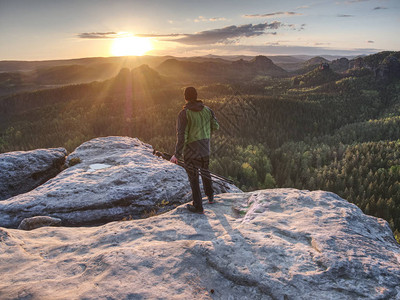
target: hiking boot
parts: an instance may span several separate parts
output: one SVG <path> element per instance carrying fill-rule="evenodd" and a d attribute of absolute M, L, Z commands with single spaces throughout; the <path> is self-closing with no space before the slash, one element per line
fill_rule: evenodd
<path fill-rule="evenodd" d="M 210 204 L 214 204 L 215 202 L 213 194 L 212 196 L 208 196 L 208 203 Z"/>
<path fill-rule="evenodd" d="M 189 204 L 185 207 L 191 212 L 200 214 L 204 214 L 204 210 L 202 209 L 200 209 L 202 210 L 198 209 L 192 205 L 190 204 Z"/>

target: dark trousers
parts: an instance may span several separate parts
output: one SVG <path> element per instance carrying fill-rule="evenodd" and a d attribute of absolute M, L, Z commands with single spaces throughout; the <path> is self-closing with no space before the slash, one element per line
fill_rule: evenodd
<path fill-rule="evenodd" d="M 203 186 L 205 194 L 209 197 L 213 196 L 214 192 L 212 187 L 212 183 L 211 176 L 209 170 L 209 157 L 204 157 L 202 158 L 195 158 L 185 159 L 185 169 L 188 175 L 189 180 L 192 191 L 193 204 L 195 208 L 201 210 L 203 210 L 201 193 L 199 183 L 199 171 L 202 178 Z"/>

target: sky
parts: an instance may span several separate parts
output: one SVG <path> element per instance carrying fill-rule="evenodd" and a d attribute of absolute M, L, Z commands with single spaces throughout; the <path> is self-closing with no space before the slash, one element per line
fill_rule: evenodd
<path fill-rule="evenodd" d="M 400 51 L 400 0 L 338 0 L 334 1 L 256 0 L 77 0 L 0 0 L 0 60 L 37 60 L 64 59 L 88 57 L 105 57 L 124 54 L 122 47 L 131 47 L 134 42 L 137 49 L 142 48 L 146 55 L 167 55 L 180 56 L 219 55 L 329 55 L 346 56 L 375 53 L 383 50 Z M 116 40 L 134 36 L 135 40 L 129 45 L 121 43 L 116 46 Z M 143 48 L 146 40 L 147 48 Z"/>

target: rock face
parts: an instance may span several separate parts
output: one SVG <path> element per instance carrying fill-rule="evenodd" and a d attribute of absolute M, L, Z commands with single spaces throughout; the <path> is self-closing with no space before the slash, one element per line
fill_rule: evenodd
<path fill-rule="evenodd" d="M 42 227 L 49 226 L 60 226 L 61 224 L 61 219 L 48 217 L 46 216 L 37 216 L 35 217 L 27 218 L 22 221 L 18 228 L 18 229 L 25 230 L 31 230 Z"/>
<path fill-rule="evenodd" d="M 375 75 L 378 80 L 382 80 L 385 81 L 390 80 L 396 78 L 400 78 L 400 63 L 398 59 L 394 56 L 388 56 L 375 70 Z"/>
<path fill-rule="evenodd" d="M 30 151 L 19 151 L 0 154 L 0 201 L 19 194 L 27 192 L 42 184 L 59 173 L 64 163 L 67 152 L 64 148 L 59 148 L 55 149 L 41 149 Z"/>
<path fill-rule="evenodd" d="M 320 299 L 400 299 L 400 247 L 395 241 L 387 223 L 381 219 L 364 215 L 361 210 L 334 194 L 320 191 L 313 192 L 290 189 L 259 190 L 251 193 L 221 194 L 216 197 L 217 203 L 211 205 L 205 204 L 205 215 L 190 214 L 183 206 L 161 215 L 145 219 L 110 223 L 99 227 L 67 228 L 41 228 L 29 232 L 12 229 L 0 229 L 0 270 L 2 277 L 0 284 L 0 299 L 50 299 L 55 297 L 59 299 Z"/>
<path fill-rule="evenodd" d="M 0 226 L 16 228 L 23 219 L 38 216 L 47 216 L 61 219 L 64 226 L 77 226 L 103 224 L 110 221 L 120 220 L 124 218 L 138 218 L 153 214 L 159 211 L 166 211 L 191 199 L 191 190 L 184 169 L 167 161 L 153 155 L 151 146 L 143 143 L 140 140 L 126 137 L 107 137 L 94 139 L 79 146 L 67 159 L 67 164 L 81 162 L 68 168 L 49 181 L 30 192 L 16 196 L 0 202 Z M 233 185 L 220 186 L 214 183 L 215 193 L 236 192 L 241 191 Z"/>

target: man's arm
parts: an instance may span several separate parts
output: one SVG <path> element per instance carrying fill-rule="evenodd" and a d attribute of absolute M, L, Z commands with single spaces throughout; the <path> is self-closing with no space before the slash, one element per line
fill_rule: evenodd
<path fill-rule="evenodd" d="M 211 113 L 212 116 L 210 124 L 211 128 L 211 132 L 212 132 L 219 129 L 219 124 L 217 120 L 213 111 L 209 108 L 208 108 Z"/>
<path fill-rule="evenodd" d="M 186 110 L 183 110 L 179 113 L 178 117 L 176 129 L 177 142 L 176 143 L 174 156 L 170 160 L 175 163 L 175 159 L 179 159 L 182 155 L 185 139 L 185 131 L 187 124 Z M 172 161 L 173 159 L 174 157 L 174 161 Z"/>

